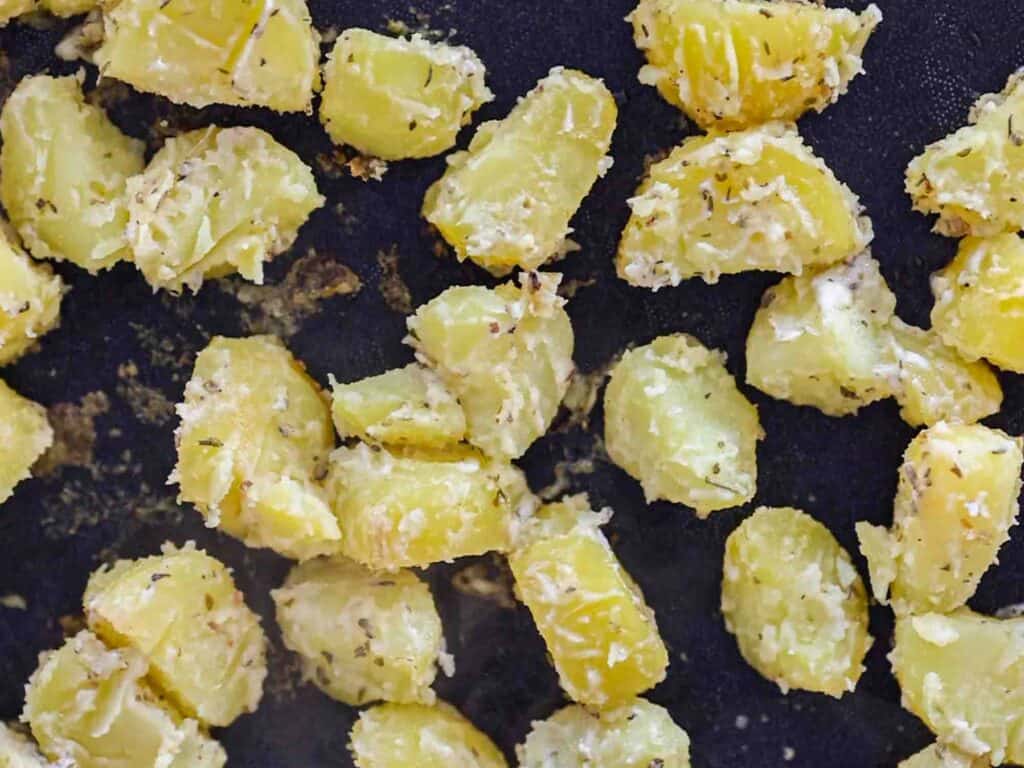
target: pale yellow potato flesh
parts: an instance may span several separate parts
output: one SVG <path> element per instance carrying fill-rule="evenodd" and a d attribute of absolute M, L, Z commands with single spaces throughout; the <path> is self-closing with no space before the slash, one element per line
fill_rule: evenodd
<path fill-rule="evenodd" d="M 889 658 L 901 688 L 903 706 L 923 720 L 938 738 L 969 756 L 983 758 L 995 765 L 1024 762 L 1024 618 L 999 620 L 962 609 L 948 615 L 933 613 L 897 618 L 894 648 Z"/>
<path fill-rule="evenodd" d="M 90 632 L 84 631 L 67 641 L 60 649 L 41 654 L 39 666 L 28 682 L 22 720 L 28 724 L 42 751 L 50 760 L 84 768 L 139 768 L 143 766 L 160 766 L 168 768 L 220 768 L 227 762 L 223 748 L 203 731 L 195 720 L 183 718 L 173 707 L 155 693 L 143 679 L 147 671 L 146 658 L 132 649 L 108 649 Z"/>
<path fill-rule="evenodd" d="M 439 702 L 432 706 L 417 704 L 382 704 L 363 711 L 351 730 L 349 747 L 357 768 L 509 768 L 505 758 L 491 740 L 450 705 Z"/>
<path fill-rule="evenodd" d="M 1021 439 L 982 425 L 958 425 L 941 422 L 919 433 L 908 447 L 900 470 L 892 531 L 863 522 L 856 524 L 862 551 L 868 561 L 874 595 L 879 602 L 892 605 L 897 614 L 935 612 L 946 613 L 963 606 L 974 593 L 985 571 L 996 562 L 999 549 L 1009 538 L 1009 530 L 1017 521 L 1022 461 Z"/>
<path fill-rule="evenodd" d="M 179 460 L 170 480 L 179 484 L 179 499 L 196 505 L 210 527 L 217 527 L 254 547 L 268 547 L 287 557 L 301 559 L 337 552 L 342 535 L 323 488 L 328 456 L 335 443 L 328 405 L 319 387 L 275 336 L 257 336 L 237 339 L 217 337 L 198 355 L 192 377 L 186 386 L 184 402 L 176 406 L 181 423 L 175 435 Z"/>
<path fill-rule="evenodd" d="M 889 397 L 894 393 L 894 366 L 887 348 L 887 329 L 895 308 L 895 299 L 873 259 L 865 252 L 852 259 L 820 271 L 785 278 L 766 291 L 747 338 L 747 383 L 776 398 L 817 408 L 830 416 L 845 416 L 872 402 Z"/>
<path fill-rule="evenodd" d="M 990 768 L 991 763 L 983 757 L 972 757 L 961 752 L 954 747 L 939 743 L 935 743 L 899 763 L 897 768 Z"/>
<path fill-rule="evenodd" d="M 17 17 L 36 11 L 44 10 L 56 16 L 65 17 L 86 13 L 99 5 L 100 0 L 0 0 L 0 27 L 4 26 Z"/>
<path fill-rule="evenodd" d="M 305 0 L 119 0 L 104 9 L 104 42 L 93 56 L 102 76 L 124 81 L 140 91 L 160 94 L 172 101 L 200 108 L 215 103 L 242 106 L 263 106 L 281 112 L 312 112 L 311 100 L 319 85 L 320 35 L 314 30 Z"/>
<path fill-rule="evenodd" d="M 658 630 L 653 611 L 647 605 L 641 591 L 621 565 L 599 527 L 609 516 L 592 512 L 584 495 L 545 506 L 527 524 L 523 535 L 508 559 L 515 580 L 517 594 L 529 609 L 546 644 L 563 689 L 571 699 L 591 708 L 606 709 L 624 705 L 665 678 L 668 662 L 667 651 Z"/>
<path fill-rule="evenodd" d="M 35 9 L 37 5 L 37 0 L 0 0 L 0 26 L 5 26 L 12 20 Z"/>
<path fill-rule="evenodd" d="M 484 123 L 478 128 L 467 150 L 449 156 L 447 172 L 427 190 L 422 215 L 435 226 L 462 261 L 467 258 L 497 276 L 505 275 L 515 268 L 536 269 L 563 250 L 571 229 L 568 223 L 595 182 L 611 165 L 608 152 L 617 117 L 616 102 L 602 81 L 575 70 L 555 68 L 501 120 Z"/>
<path fill-rule="evenodd" d="M 0 366 L 14 361 L 30 350 L 40 337 L 59 325 L 60 304 L 65 289 L 62 280 L 47 266 L 36 263 L 0 231 Z"/>
<path fill-rule="evenodd" d="M 148 662 L 150 679 L 184 714 L 210 726 L 227 726 L 241 715 L 255 711 L 261 699 L 263 682 L 266 676 L 266 641 L 257 616 L 248 608 L 226 565 L 190 544 L 180 549 L 166 543 L 160 555 L 133 560 L 119 560 L 110 568 L 100 568 L 90 578 L 82 601 L 88 626 L 110 647 L 128 647 L 142 654 Z"/>
<path fill-rule="evenodd" d="M 527 273 L 520 276 L 519 287 L 510 282 L 493 289 L 477 286 L 452 287 L 421 307 L 408 319 L 409 339 L 421 362 L 434 369 L 457 397 L 466 416 L 466 439 L 488 455 L 508 459 L 519 458 L 535 440 L 544 435 L 555 417 L 573 376 L 574 331 L 557 290 L 562 275 L 554 273 Z"/>
<path fill-rule="evenodd" d="M 613 461 L 642 483 L 647 500 L 665 499 L 692 507 L 702 519 L 714 511 L 741 505 L 755 496 L 757 477 L 756 444 L 764 436 L 755 407 L 742 395 L 725 366 L 725 354 L 703 347 L 696 338 L 683 334 L 659 337 L 650 344 L 627 351 L 613 369 L 605 395 L 605 447 Z"/>
<path fill-rule="evenodd" d="M 366 154 L 388 160 L 431 157 L 454 146 L 459 129 L 470 122 L 473 111 L 494 98 L 486 86 L 484 65 L 471 49 L 442 42 L 432 42 L 417 34 L 408 39 L 389 37 L 365 29 L 353 28 L 341 32 L 324 68 L 324 86 L 319 113 L 320 120 L 335 143 L 349 145 Z"/>
<path fill-rule="evenodd" d="M 0 379 L 0 504 L 10 498 L 18 484 L 30 476 L 32 464 L 53 444 L 54 432 L 47 418 L 46 410 L 40 405 L 20 395 Z"/>
<path fill-rule="evenodd" d="M 882 18 L 880 10 L 873 3 L 860 13 L 811 3 L 755 0 L 642 0 L 627 19 L 632 22 L 636 46 L 646 55 L 648 64 L 639 71 L 640 82 L 656 87 L 666 100 L 683 110 L 699 127 L 735 130 L 775 120 L 793 121 L 809 110 L 822 111 L 845 93 L 851 80 L 863 71 L 862 52 L 871 34 Z"/>
<path fill-rule="evenodd" d="M 25 735 L 21 731 L 0 722 L 0 768 L 47 768 L 48 763 L 38 750 L 37 746 Z"/>
<path fill-rule="evenodd" d="M 969 237 L 961 240 L 956 257 L 949 265 L 932 276 L 931 285 L 935 300 L 931 315 L 932 326 L 945 343 L 957 349 L 965 359 L 972 361 L 983 358 L 1000 368 L 1024 374 L 1024 345 L 1020 341 L 1024 336 L 1024 242 L 1017 234 L 1007 233 L 988 238 Z"/>
<path fill-rule="evenodd" d="M 689 752 L 690 740 L 686 732 L 674 722 L 666 709 L 642 699 L 635 699 L 614 709 L 594 713 L 579 705 L 566 706 L 545 720 L 534 722 L 525 742 L 516 748 L 520 768 L 676 768 L 690 768 Z"/>
<path fill-rule="evenodd" d="M 721 606 L 727 629 L 736 637 L 743 658 L 764 677 L 776 683 L 784 693 L 792 689 L 816 691 L 838 698 L 853 690 L 864 669 L 863 660 L 873 641 L 868 633 L 867 594 L 849 556 L 826 527 L 798 509 L 761 507 L 728 536 L 724 558 Z"/>
<path fill-rule="evenodd" d="M 299 655 L 306 677 L 329 696 L 354 707 L 381 700 L 403 703 L 434 703 L 436 696 L 430 687 L 436 675 L 438 661 L 443 655 L 444 640 L 441 622 L 428 585 L 407 569 L 384 574 L 375 572 L 341 556 L 310 560 L 293 568 L 282 587 L 271 592 L 285 645 Z"/>
<path fill-rule="evenodd" d="M 774 122 L 748 130 L 689 137 L 666 158 L 654 164 L 629 204 L 632 213 L 618 247 L 617 274 L 632 285 L 657 289 L 697 277 L 714 284 L 722 274 L 761 270 L 800 274 L 805 268 L 832 264 L 857 254 L 872 241 L 872 229 L 855 194 L 839 180 L 802 140 L 792 124 Z"/>

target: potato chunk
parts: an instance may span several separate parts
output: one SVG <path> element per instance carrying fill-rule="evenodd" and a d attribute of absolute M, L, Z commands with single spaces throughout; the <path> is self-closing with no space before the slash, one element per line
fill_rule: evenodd
<path fill-rule="evenodd" d="M 654 164 L 634 197 L 628 200 L 632 213 L 619 246 L 617 268 L 619 276 L 634 285 L 657 289 L 697 276 L 712 284 L 719 276 L 756 269 L 800 274 L 805 267 L 826 265 L 849 258 L 864 249 L 872 239 L 871 221 L 862 216 L 859 200 L 802 141 L 794 126 L 776 122 L 742 132 L 713 134 L 688 138 L 664 160 Z"/>
<path fill-rule="evenodd" d="M 7 100 L 0 115 L 0 133 L 4 142 L 0 156 L 0 199 L 29 251 L 36 257 L 66 260 L 94 273 L 130 256 L 125 231 L 127 223 L 126 180 L 144 169 L 143 143 L 122 134 L 101 109 L 84 101 L 79 77 L 52 77 L 42 75 L 24 78 Z"/>
<path fill-rule="evenodd" d="M 784 693 L 793 688 L 821 692 L 838 698 L 854 689 L 863 671 L 863 659 L 872 642 L 868 632 L 867 598 L 864 586 L 847 553 L 824 525 L 798 509 L 761 507 L 728 536 L 724 558 L 721 606 L 727 629 L 736 636 L 741 654 L 760 674 L 776 683 Z"/>
<path fill-rule="evenodd" d="M 0 768 L 47 768 L 48 763 L 39 752 L 35 744 L 19 730 L 0 722 Z"/>
<path fill-rule="evenodd" d="M 1024 181 L 1024 79 L 1021 72 L 1014 72 L 1001 93 L 983 95 L 970 112 L 969 125 L 930 145 L 909 164 L 906 173 L 906 190 L 918 211 L 939 216 L 934 228 L 935 232 L 952 237 L 992 235 L 1024 229 L 1024 197 L 1019 193 Z"/>
<path fill-rule="evenodd" d="M 470 122 L 472 113 L 494 97 L 485 84 L 485 67 L 470 48 L 431 42 L 420 35 L 400 39 L 355 28 L 346 30 L 339 37 L 330 55 L 324 71 L 325 84 L 320 107 L 320 119 L 334 143 L 351 145 L 361 152 L 388 160 L 428 157 L 439 154 L 452 147 L 462 126 Z"/>
<path fill-rule="evenodd" d="M 575 701 L 593 708 L 612 708 L 628 702 L 664 679 L 668 663 L 667 652 L 659 633 L 654 616 L 640 590 L 621 565 L 599 528 L 609 517 L 592 512 L 584 495 L 543 507 L 528 524 L 523 539 L 508 558 L 516 583 L 517 593 L 529 609 L 545 641 L 563 689 Z"/>
<path fill-rule="evenodd" d="M 894 390 L 892 365 L 887 346 L 887 329 L 895 307 L 895 298 L 870 255 L 864 252 L 853 259 L 821 271 L 786 278 L 765 293 L 747 338 L 747 383 L 776 398 L 815 407 L 829 415 L 842 416 L 856 412 L 860 407 L 892 395 Z"/>
<path fill-rule="evenodd" d="M 249 609 L 233 581 L 230 570 L 219 561 L 190 544 L 181 549 L 165 543 L 161 555 L 134 560 L 120 560 L 111 568 L 101 568 L 90 577 L 83 600 L 88 627 L 112 647 L 129 647 L 141 653 L 148 661 L 150 677 L 181 711 L 207 725 L 227 726 L 242 714 L 257 710 L 266 673 L 265 640 L 258 617 Z"/>
<path fill-rule="evenodd" d="M 974 593 L 985 571 L 996 562 L 999 548 L 1009 539 L 1009 530 L 1017 521 L 1022 461 L 1021 440 L 981 425 L 952 425 L 942 422 L 918 434 L 905 452 L 894 508 L 893 531 L 863 522 L 856 524 L 863 551 L 868 561 L 874 595 L 884 605 L 890 592 L 893 609 L 898 613 L 948 612 L 964 605 Z"/>
<path fill-rule="evenodd" d="M 453 707 L 442 702 L 432 706 L 417 704 L 382 704 L 363 711 L 351 731 L 349 746 L 357 768 L 485 768 L 508 768 L 505 758 L 489 738 L 475 727 Z"/>
<path fill-rule="evenodd" d="M 931 317 L 933 327 L 945 343 L 955 348 L 968 360 L 987 359 L 998 367 L 1024 374 L 1024 344 L 1019 343 L 1024 334 L 1024 242 L 1015 234 L 1003 234 L 990 238 L 965 238 L 960 243 L 957 256 L 947 267 L 932 276 L 932 291 L 936 298 Z"/>
<path fill-rule="evenodd" d="M 170 138 L 156 154 L 143 173 L 128 180 L 130 222 L 128 235 L 136 264 L 151 286 L 179 293 L 185 285 L 197 292 L 204 278 L 218 277 L 237 272 L 247 279 L 262 284 L 264 262 L 290 247 L 310 213 L 324 204 L 310 169 L 296 155 L 260 129 L 248 127 L 223 128 L 212 126 Z"/>
<path fill-rule="evenodd" d="M 449 156 L 447 173 L 427 191 L 422 214 L 454 248 L 460 260 L 467 258 L 499 277 L 516 268 L 536 269 L 558 253 L 572 230 L 568 223 L 595 181 L 611 166 L 607 154 L 617 117 L 615 100 L 602 82 L 579 71 L 555 68 L 528 94 L 522 98 L 505 119 L 481 124 L 467 150 Z"/>
<path fill-rule="evenodd" d="M 339 556 L 308 561 L 292 569 L 284 585 L 272 593 L 285 644 L 300 655 L 307 676 L 326 694 L 353 707 L 380 700 L 404 703 L 433 703 L 436 699 L 431 687 L 444 644 L 441 621 L 428 586 L 410 571 L 402 570 L 387 574 L 375 573 L 350 560 Z"/>
<path fill-rule="evenodd" d="M 756 408 L 742 395 L 725 366 L 725 354 L 704 348 L 697 340 L 683 333 L 656 338 L 652 343 L 626 352 L 613 369 L 605 395 L 605 443 L 610 458 L 642 483 L 647 500 L 666 499 L 692 507 L 702 519 L 715 510 L 741 505 L 755 496 L 757 475 L 756 444 L 763 436 Z"/>
<path fill-rule="evenodd" d="M 547 431 L 569 386 L 574 369 L 573 362 L 574 333 L 562 299 L 556 293 L 562 275 L 531 273 L 520 276 L 520 288 L 509 282 L 493 290 L 479 286 L 452 287 L 422 307 L 408 321 L 411 343 L 424 363 L 433 367 L 455 394 L 465 411 L 468 441 L 489 455 L 511 459 L 521 456 L 533 442 Z"/>
<path fill-rule="evenodd" d="M 280 112 L 304 111 L 310 114 L 313 91 L 319 89 L 319 36 L 313 27 L 305 0 L 119 0 L 104 11 L 104 41 L 93 57 L 103 76 L 119 79 L 141 91 L 159 94 L 175 102 L 201 107 L 216 103 L 244 106 L 264 106 Z"/>
<path fill-rule="evenodd" d="M 0 27 L 5 26 L 12 20 L 35 9 L 37 0 L 0 0 Z"/>
<path fill-rule="evenodd" d="M 109 650 L 90 632 L 84 631 L 69 640 L 58 650 L 41 654 L 39 666 L 28 683 L 22 720 L 29 725 L 44 754 L 53 761 L 63 761 L 78 768 L 139 768 L 153 766 L 172 768 L 219 768 L 226 764 L 226 756 L 222 747 L 202 730 L 195 720 L 184 719 L 142 680 L 148 669 L 144 657 L 132 649 Z"/>
<path fill-rule="evenodd" d="M 991 768 L 988 759 L 972 757 L 961 752 L 954 747 L 939 743 L 935 743 L 899 763 L 898 768 Z"/>
<path fill-rule="evenodd" d="M 544 721 L 534 722 L 524 744 L 517 747 L 520 768 L 689 768 L 689 738 L 686 732 L 675 724 L 666 709 L 642 699 L 635 699 L 615 709 L 594 713 L 577 704 L 563 708 Z"/>
<path fill-rule="evenodd" d="M 435 373 L 425 367 L 414 364 L 349 384 L 333 383 L 333 420 L 341 438 L 356 437 L 371 443 L 433 447 L 444 447 L 462 442 L 466 431 L 466 419 L 459 402 Z"/>
<path fill-rule="evenodd" d="M 171 479 L 180 485 L 179 499 L 195 504 L 210 526 L 217 526 L 253 547 L 269 547 L 286 556 L 301 559 L 337 551 L 341 533 L 321 484 L 334 439 L 328 406 L 318 386 L 276 337 L 258 336 L 238 339 L 215 337 L 197 358 L 192 377 L 185 389 L 185 401 L 177 407 L 181 422 L 176 434 L 178 462 Z"/>
<path fill-rule="evenodd" d="M 889 657 L 902 690 L 902 704 L 923 720 L 942 742 L 952 745 L 968 755 L 987 758 L 994 765 L 1024 762 L 1024 619 L 993 619 L 962 609 L 949 615 L 933 613 L 897 618 L 894 649 Z"/>
<path fill-rule="evenodd" d="M 42 406 L 19 395 L 0 379 L 0 504 L 10 498 L 17 484 L 29 477 L 32 465 L 53 443 L 54 433 L 48 421 L 46 411 Z"/>
<path fill-rule="evenodd" d="M 39 338 L 59 325 L 60 304 L 64 289 L 61 279 L 52 273 L 48 266 L 36 264 L 18 247 L 12 243 L 0 231 L 0 366 L 9 363 L 24 355 Z"/>
<path fill-rule="evenodd" d="M 859 14 L 804 2 L 749 0 L 642 0 L 630 16 L 636 43 L 650 62 L 640 70 L 639 81 L 656 87 L 665 99 L 681 109 L 702 128 L 740 129 L 774 120 L 795 120 L 810 109 L 822 111 L 846 92 L 849 82 L 863 70 L 861 57 L 865 44 L 883 15 L 873 3 Z"/>

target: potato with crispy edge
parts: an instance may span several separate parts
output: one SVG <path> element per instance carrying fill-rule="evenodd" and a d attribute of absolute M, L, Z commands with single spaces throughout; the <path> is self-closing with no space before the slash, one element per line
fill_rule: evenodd
<path fill-rule="evenodd" d="M 991 763 L 985 758 L 969 756 L 961 752 L 954 747 L 940 743 L 935 743 L 899 763 L 898 768 L 990 768 Z"/>
<path fill-rule="evenodd" d="M 0 504 L 10 498 L 18 484 L 30 476 L 32 464 L 53 444 L 54 434 L 45 409 L 40 405 L 20 395 L 0 379 Z"/>
<path fill-rule="evenodd" d="M 34 742 L 17 728 L 0 722 L 0 768 L 48 768 L 48 763 L 38 750 Z"/>
<path fill-rule="evenodd" d="M 11 363 L 29 351 L 39 338 L 59 325 L 60 304 L 65 289 L 62 280 L 46 265 L 37 264 L 12 242 L 4 232 L 0 230 L 0 365 Z"/>
<path fill-rule="evenodd" d="M 422 214 L 454 248 L 460 261 L 467 258 L 499 277 L 517 268 L 534 270 L 559 253 L 572 230 L 568 223 L 595 182 L 611 166 L 607 154 L 617 117 L 616 103 L 603 82 L 578 71 L 556 67 L 521 99 L 505 119 L 481 124 L 467 150 L 448 157 L 448 171 L 426 191 Z"/>
<path fill-rule="evenodd" d="M 776 683 L 784 693 L 793 688 L 825 693 L 837 698 L 853 690 L 864 669 L 863 660 L 873 641 L 868 633 L 867 594 L 848 554 L 825 526 L 798 509 L 760 507 L 727 538 L 723 570 L 721 606 L 727 630 L 735 636 L 744 659 L 766 678 Z"/>
<path fill-rule="evenodd" d="M 632 285 L 658 289 L 695 277 L 714 284 L 721 274 L 765 270 L 799 274 L 807 267 L 828 265 L 855 255 L 871 243 L 872 229 L 857 198 L 802 141 L 794 126 L 776 122 L 739 132 L 689 137 L 665 159 L 653 164 L 635 196 L 628 201 L 632 212 L 618 248 L 617 267 L 618 275 Z"/>

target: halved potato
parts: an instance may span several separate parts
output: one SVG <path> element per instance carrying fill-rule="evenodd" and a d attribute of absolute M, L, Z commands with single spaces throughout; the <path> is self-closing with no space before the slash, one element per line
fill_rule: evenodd
<path fill-rule="evenodd" d="M 20 395 L 0 379 L 0 504 L 10 498 L 17 484 L 29 477 L 32 465 L 53 443 L 54 434 L 47 418 L 46 410 L 40 405 Z"/>
<path fill-rule="evenodd" d="M 12 362 L 27 352 L 41 336 L 58 326 L 61 300 L 64 292 L 63 282 L 46 266 L 35 263 L 0 230 L 0 366 Z"/>

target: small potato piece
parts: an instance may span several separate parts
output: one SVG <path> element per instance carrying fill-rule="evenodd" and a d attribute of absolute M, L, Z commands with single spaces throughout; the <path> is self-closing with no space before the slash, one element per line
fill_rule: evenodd
<path fill-rule="evenodd" d="M 949 744 L 970 756 L 985 757 L 994 765 L 1024 762 L 1024 619 L 993 619 L 962 609 L 946 616 L 934 613 L 896 618 L 895 648 L 889 658 L 902 690 L 902 705 L 922 719 L 942 742 Z"/>
<path fill-rule="evenodd" d="M 5 26 L 12 20 L 17 17 L 30 12 L 36 8 L 37 0 L 0 0 L 0 27 Z"/>
<path fill-rule="evenodd" d="M 40 664 L 27 685 L 25 707 L 21 719 L 29 725 L 44 754 L 51 760 L 81 768 L 218 768 L 226 764 L 226 756 L 222 747 L 202 730 L 195 720 L 184 719 L 142 680 L 148 669 L 144 657 L 132 649 L 109 650 L 90 632 L 84 631 L 69 640 L 58 650 L 40 654 Z"/>
<path fill-rule="evenodd" d="M 125 195 L 127 178 L 143 171 L 143 143 L 123 135 L 100 108 L 85 102 L 78 76 L 56 77 L 41 75 L 24 78 L 7 100 L 0 115 L 0 133 L 4 142 L 0 156 L 0 199 L 29 251 L 37 258 L 68 260 L 93 274 L 131 256 L 124 232 L 128 219 Z"/>
<path fill-rule="evenodd" d="M 442 625 L 429 587 L 410 571 L 402 570 L 387 574 L 373 572 L 342 556 L 311 560 L 293 568 L 284 585 L 272 593 L 285 645 L 300 655 L 306 675 L 327 695 L 354 707 L 379 700 L 403 703 L 434 703 L 436 697 L 431 687 L 443 649 Z"/>
<path fill-rule="evenodd" d="M 178 462 L 170 480 L 180 484 L 179 499 L 195 504 L 211 527 L 219 527 L 252 547 L 269 547 L 286 556 L 301 559 L 336 552 L 342 535 L 321 484 L 334 439 L 328 406 L 318 386 L 275 336 L 257 336 L 238 339 L 217 337 L 198 355 L 192 377 L 185 389 L 185 402 L 176 407 L 182 422 L 176 434 Z"/>
<path fill-rule="evenodd" d="M 493 290 L 480 286 L 452 287 L 421 307 L 408 321 L 411 343 L 423 363 L 435 369 L 461 403 L 466 416 L 468 441 L 489 455 L 510 459 L 519 458 L 533 442 L 547 431 L 569 386 L 574 369 L 573 361 L 574 333 L 557 288 L 562 278 L 559 274 L 533 273 L 520 275 L 521 288 L 509 282 Z"/>
<path fill-rule="evenodd" d="M 543 507 L 528 523 L 523 537 L 508 558 L 519 596 L 529 609 L 545 641 L 563 689 L 573 700 L 592 708 L 605 709 L 623 705 L 664 679 L 668 663 L 667 651 L 659 633 L 654 616 L 640 590 L 621 565 L 599 528 L 609 517 L 592 512 L 584 495 Z"/>
<path fill-rule="evenodd" d="M 665 99 L 681 109 L 703 129 L 737 130 L 774 120 L 794 121 L 810 109 L 820 112 L 846 92 L 849 82 L 863 70 L 861 55 L 867 41 L 883 15 L 873 3 L 859 14 L 804 2 L 749 0 L 642 0 L 628 19 L 633 23 L 635 44 L 644 52 L 649 63 L 639 71 L 640 82 L 656 87 Z"/>
<path fill-rule="evenodd" d="M 972 757 L 961 752 L 954 747 L 939 743 L 935 743 L 899 763 L 898 768 L 990 768 L 990 763 L 987 759 Z"/>
<path fill-rule="evenodd" d="M 363 711 L 351 731 L 349 748 L 357 768 L 508 768 L 506 760 L 490 739 L 475 727 L 453 707 L 442 701 L 433 706 L 418 704 L 382 704 Z"/>
<path fill-rule="evenodd" d="M 786 278 L 765 293 L 747 338 L 747 383 L 774 397 L 800 405 L 813 406 L 832 417 L 854 413 L 862 406 L 893 395 L 892 365 L 887 346 L 887 328 L 895 308 L 895 298 L 885 282 L 875 261 L 865 252 L 850 260 L 822 271 Z"/>
<path fill-rule="evenodd" d="M 651 166 L 649 174 L 629 203 L 632 213 L 619 246 L 617 268 L 619 276 L 632 284 L 657 290 L 696 276 L 714 284 L 721 275 L 753 270 L 766 270 L 800 274 L 805 267 L 828 265 L 852 256 L 864 249 L 872 239 L 872 228 L 857 198 L 802 141 L 793 124 L 772 123 L 746 131 L 689 137 L 665 159 Z"/>
<path fill-rule="evenodd" d="M 367 442 L 382 444 L 423 446 L 440 448 L 461 442 L 466 433 L 466 419 L 459 402 L 434 372 L 422 366 L 414 364 L 349 384 L 341 384 L 332 381 L 333 395 L 332 412 L 335 426 L 341 438 L 356 437 Z"/>
<path fill-rule="evenodd" d="M 175 102 L 201 107 L 216 103 L 244 106 L 264 106 L 280 112 L 312 112 L 311 102 L 314 90 L 319 90 L 319 36 L 313 27 L 305 0 L 119 0 L 104 11 L 104 42 L 93 55 L 103 76 L 119 79 L 144 92 L 157 93 Z"/>
<path fill-rule="evenodd" d="M 1024 242 L 1015 234 L 1003 234 L 990 238 L 965 238 L 960 243 L 957 255 L 949 265 L 932 276 L 931 287 L 936 299 L 931 314 L 932 326 L 945 343 L 955 348 L 968 360 L 987 359 L 999 368 L 1024 374 L 1024 345 L 1020 341 L 1024 336 Z"/>
<path fill-rule="evenodd" d="M 35 744 L 19 730 L 0 722 L 0 768 L 47 768 L 48 763 L 39 752 Z"/>
<path fill-rule="evenodd" d="M 0 366 L 12 362 L 26 353 L 39 338 L 59 325 L 60 304 L 64 289 L 61 279 L 52 273 L 48 266 L 36 264 L 18 247 L 10 242 L 4 234 L 0 232 Z"/>
<path fill-rule="evenodd" d="M 524 744 L 516 747 L 520 768 L 653 768 L 689 768 L 689 738 L 686 732 L 675 724 L 666 709 L 642 699 L 635 699 L 615 709 L 594 713 L 577 704 L 565 707 L 544 721 L 534 722 Z"/>
<path fill-rule="evenodd" d="M 325 84 L 320 107 L 320 119 L 334 143 L 351 145 L 363 153 L 388 160 L 428 157 L 439 154 L 452 147 L 462 126 L 470 122 L 472 113 L 485 103 L 493 100 L 493 93 L 485 86 L 485 67 L 471 49 L 442 42 L 433 43 L 418 34 L 403 40 L 363 29 L 346 29 L 339 37 L 328 59 L 324 73 Z"/>
<path fill-rule="evenodd" d="M 666 499 L 692 507 L 704 519 L 713 511 L 743 504 L 755 496 L 757 475 L 756 444 L 763 436 L 756 408 L 741 394 L 724 364 L 725 354 L 707 349 L 691 336 L 677 334 L 657 338 L 650 344 L 627 351 L 613 369 L 605 395 L 605 442 L 609 457 L 642 483 L 647 500 Z"/>
<path fill-rule="evenodd" d="M 136 264 L 151 286 L 180 293 L 185 285 L 197 292 L 204 279 L 223 276 L 237 271 L 246 279 L 262 284 L 264 262 L 291 246 L 305 220 L 323 203 L 311 171 L 300 158 L 260 129 L 248 127 L 223 128 L 212 126 L 170 138 L 156 154 L 143 173 L 128 180 L 129 214 L 128 236 Z"/>
<path fill-rule="evenodd" d="M 721 606 L 727 629 L 736 636 L 741 654 L 760 674 L 776 683 L 784 693 L 793 688 L 825 693 L 837 698 L 854 689 L 863 671 L 863 659 L 872 642 L 868 632 L 867 598 L 864 586 L 847 554 L 826 527 L 798 509 L 761 507 L 728 536 L 724 561 Z"/>
<path fill-rule="evenodd" d="M 46 411 L 42 406 L 19 395 L 0 379 L 0 504 L 10 498 L 17 484 L 29 477 L 32 465 L 53 443 L 54 432 L 48 421 Z"/>
<path fill-rule="evenodd" d="M 422 214 L 454 248 L 460 261 L 468 258 L 496 276 L 506 275 L 518 266 L 525 270 L 536 269 L 560 252 L 572 230 L 568 224 L 595 181 L 611 166 L 607 154 L 617 118 L 616 102 L 602 81 L 575 70 L 555 68 L 528 94 L 521 99 L 505 119 L 481 124 L 467 150 L 449 156 L 447 173 L 427 190 Z"/>
<path fill-rule="evenodd" d="M 161 555 L 134 560 L 120 560 L 111 568 L 101 568 L 90 577 L 83 600 L 88 627 L 111 647 L 129 647 L 143 654 L 149 665 L 149 676 L 182 712 L 206 725 L 227 726 L 242 714 L 257 710 L 266 673 L 265 639 L 258 617 L 248 608 L 226 565 L 190 544 L 181 549 L 165 543 Z"/>
<path fill-rule="evenodd" d="M 890 325 L 890 342 L 891 352 L 897 364 L 898 386 L 894 395 L 901 406 L 900 415 L 911 426 L 931 425 L 941 421 L 972 423 L 998 412 L 1002 403 L 1002 389 L 993 371 L 982 361 L 965 361 L 956 350 L 946 345 L 934 331 L 927 331 L 906 324 L 894 316 Z"/>
<path fill-rule="evenodd" d="M 1022 440 L 982 425 L 953 425 L 941 422 L 917 435 L 905 452 L 894 508 L 893 531 L 860 522 L 856 528 L 870 569 L 873 592 L 880 603 L 886 604 L 889 591 L 895 613 L 949 612 L 964 605 L 974 593 L 985 571 L 996 562 L 999 549 L 1009 538 L 1009 530 L 1017 521 L 1022 461 Z"/>

